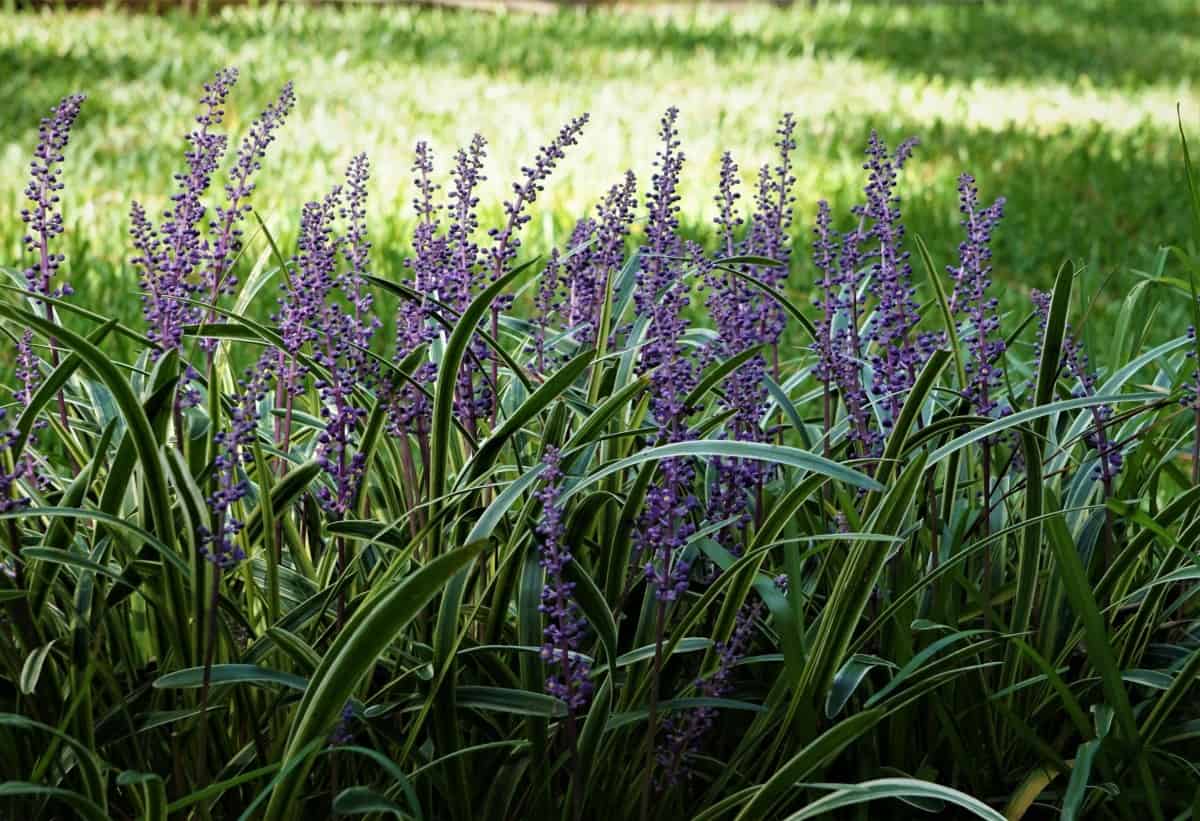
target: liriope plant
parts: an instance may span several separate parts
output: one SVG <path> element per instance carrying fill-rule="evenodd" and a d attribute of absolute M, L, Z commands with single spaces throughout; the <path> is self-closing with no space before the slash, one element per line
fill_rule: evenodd
<path fill-rule="evenodd" d="M 283 249 L 251 206 L 254 188 L 296 102 L 289 84 L 253 123 L 230 163 L 223 117 L 238 74 L 227 68 L 208 82 L 166 214 L 130 208 L 130 276 L 142 294 L 145 325 L 129 328 L 70 298 L 71 268 L 56 247 L 70 199 L 63 169 L 83 98 L 66 97 L 43 123 L 30 178 L 27 253 L 0 303 L 14 386 L 3 419 L 0 687 L 0 807 L 6 817 L 169 818 L 790 818 L 899 816 L 1185 818 L 1196 810 L 1199 743 L 1200 424 L 1194 328 L 1151 345 L 1162 294 L 1196 305 L 1193 258 L 1181 248 L 1127 296 L 1109 346 L 1086 345 L 1088 299 L 1070 262 L 1024 315 L 1000 316 L 990 274 L 990 236 L 1004 229 L 1002 199 L 986 205 L 969 174 L 959 180 L 964 241 L 943 259 L 904 229 L 899 191 L 918 144 L 869 137 L 863 205 L 843 216 L 818 203 L 809 262 L 794 246 L 794 120 L 785 115 L 747 202 L 735 157 L 724 155 L 708 244 L 680 235 L 678 183 L 686 167 L 678 111 L 667 109 L 649 182 L 630 172 L 610 186 L 557 250 L 523 256 L 519 236 L 553 170 L 585 136 L 587 117 L 574 119 L 520 171 L 502 225 L 486 230 L 475 215 L 488 144 L 477 135 L 440 178 L 431 145 L 418 144 L 413 169 L 417 226 L 404 270 L 371 266 L 368 157 L 355 156 L 342 183 L 302 205 L 295 250 Z"/>

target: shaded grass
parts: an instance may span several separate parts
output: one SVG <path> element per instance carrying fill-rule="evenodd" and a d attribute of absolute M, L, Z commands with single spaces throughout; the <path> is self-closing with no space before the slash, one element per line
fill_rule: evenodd
<path fill-rule="evenodd" d="M 1129 267 L 1147 267 L 1154 248 L 1186 236 L 1172 116 L 1176 100 L 1195 113 L 1198 92 L 1182 67 L 1200 59 L 1200 28 L 1187 2 L 1164 2 L 1150 15 L 1126 3 L 1073 1 L 1048 7 L 1019 4 L 829 4 L 790 11 L 757 9 L 735 16 L 711 10 L 512 16 L 404 9 L 275 7 L 225 10 L 210 18 L 128 16 L 101 12 L 27 14 L 0 18 L 0 260 L 20 260 L 22 190 L 38 116 L 63 93 L 81 89 L 91 96 L 72 141 L 67 167 L 68 266 L 85 305 L 114 301 L 124 319 L 138 313 L 126 234 L 130 196 L 161 212 L 194 110 L 197 83 L 219 65 L 236 64 L 243 72 L 229 112 L 237 134 L 288 77 L 296 80 L 301 105 L 267 161 L 254 202 L 288 248 L 298 220 L 298 202 L 324 191 L 352 152 L 366 150 L 373 158 L 378 209 L 372 227 L 381 273 L 398 275 L 412 223 L 408 177 L 413 142 L 430 138 L 445 170 L 452 150 L 478 129 L 491 142 L 483 203 L 498 203 L 537 145 L 572 114 L 588 109 L 594 122 L 542 195 L 525 246 L 532 253 L 563 239 L 573 220 L 593 205 L 592 197 L 631 166 L 647 184 L 653 157 L 636 147 L 652 144 L 658 116 L 668 103 L 681 106 L 688 164 L 683 192 L 685 231 L 707 236 L 720 151 L 733 150 L 748 181 L 771 150 L 773 120 L 782 109 L 799 117 L 796 295 L 805 293 L 812 279 L 805 249 L 817 198 L 828 198 L 840 213 L 860 198 L 860 152 L 872 127 L 892 141 L 914 133 L 924 141 L 902 184 L 908 229 L 926 236 L 939 264 L 950 261 L 959 238 L 954 180 L 965 169 L 977 176 L 983 196 L 1006 195 L 1009 213 L 996 239 L 995 265 L 1009 307 L 1024 307 L 1029 288 L 1047 285 L 1064 257 L 1080 258 L 1117 295 L 1133 283 Z"/>

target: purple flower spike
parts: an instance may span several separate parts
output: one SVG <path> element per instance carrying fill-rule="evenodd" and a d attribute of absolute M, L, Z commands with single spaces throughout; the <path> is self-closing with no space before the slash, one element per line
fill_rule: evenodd
<path fill-rule="evenodd" d="M 687 397 L 695 382 L 695 364 L 681 342 L 688 323 L 682 314 L 688 303 L 688 284 L 682 275 L 686 258 L 707 272 L 703 251 L 695 246 L 685 247 L 678 235 L 678 182 L 684 159 L 676 125 L 678 110 L 672 106 L 661 119 L 661 145 L 647 198 L 649 220 L 634 297 L 638 315 L 648 319 L 648 341 L 642 349 L 640 369 L 651 374 L 651 411 L 657 428 L 656 445 L 689 439 Z M 660 601 L 674 601 L 687 590 L 691 564 L 682 557 L 685 546 L 696 528 L 693 514 L 700 504 L 693 491 L 695 468 L 690 459 L 662 460 L 656 484 L 647 491 L 644 508 L 638 522 L 637 541 L 644 574 Z"/>
<path fill-rule="evenodd" d="M 554 140 L 539 149 L 532 165 L 522 168 L 523 179 L 512 186 L 514 195 L 513 199 L 504 203 L 504 208 L 507 219 L 505 227 L 492 229 L 488 232 L 493 240 L 493 246 L 488 253 L 492 280 L 497 279 L 516 255 L 520 245 L 519 230 L 532 218 L 525 210 L 526 206 L 533 204 L 559 161 L 565 158 L 565 149 L 577 144 L 579 136 L 589 119 L 589 115 L 585 113 L 564 125 Z"/>
<path fill-rule="evenodd" d="M 818 282 L 822 292 L 817 305 L 823 312 L 817 323 L 817 341 L 812 345 L 817 355 L 816 376 L 836 389 L 845 406 L 849 422 L 849 437 L 862 455 L 876 454 L 881 443 L 862 378 L 862 341 L 859 334 L 860 311 L 858 296 L 862 281 L 861 228 L 839 236 L 833 228 L 828 202 L 820 201 L 814 231 L 813 260 L 821 276 Z"/>
<path fill-rule="evenodd" d="M 1005 352 L 1005 341 L 999 336 L 1000 322 L 997 311 L 998 299 L 987 295 L 991 284 L 991 234 L 1003 215 L 1004 198 L 1000 198 L 986 208 L 979 208 L 977 188 L 973 176 L 963 173 L 959 179 L 960 209 L 963 215 L 962 225 L 966 231 L 966 237 L 959 247 L 959 265 L 947 267 L 955 283 L 950 305 L 952 312 L 960 319 L 959 332 L 968 339 L 969 358 L 966 367 L 968 382 L 966 394 L 974 412 L 984 416 L 993 416 L 1004 411 L 994 397 L 994 391 L 1000 386 L 1001 376 L 997 363 Z"/>
<path fill-rule="evenodd" d="M 487 179 L 481 173 L 486 155 L 486 140 L 476 133 L 468 148 L 458 150 L 452 175 L 452 185 L 449 195 L 449 225 L 447 237 L 447 252 L 451 262 L 439 287 L 439 298 L 458 312 L 465 310 L 477 288 L 474 278 L 474 272 L 479 262 L 480 250 L 473 237 L 478 227 L 477 208 L 479 201 L 476 191 L 480 183 Z"/>
<path fill-rule="evenodd" d="M 545 340 L 552 316 L 561 308 L 561 288 L 564 278 L 558 249 L 553 249 L 541 276 L 537 293 L 534 302 L 536 329 L 534 343 L 538 371 L 543 374 L 546 368 L 545 357 Z"/>
<path fill-rule="evenodd" d="M 210 130 L 223 123 L 225 99 L 237 78 L 237 69 L 227 68 L 217 72 L 213 80 L 204 85 L 205 93 L 200 101 L 203 109 L 196 119 L 198 126 L 187 137 L 189 148 L 185 155 L 188 171 L 175 175 L 179 190 L 171 197 L 172 205 L 164 215 L 162 226 L 157 231 L 139 203 L 134 202 L 131 209 L 131 236 L 138 255 L 132 262 L 138 270 L 142 291 L 143 312 L 150 329 L 148 337 L 159 346 L 160 353 L 181 349 L 184 326 L 202 319 L 202 311 L 187 303 L 201 295 L 201 286 L 194 278 L 212 257 L 212 251 L 200 232 L 206 210 L 202 199 L 226 150 L 227 136 Z M 198 398 L 193 390 L 182 392 L 181 404 L 191 404 Z M 234 242 L 232 223 L 228 243 Z"/>
<path fill-rule="evenodd" d="M 371 300 L 365 288 L 369 251 L 365 225 L 366 185 L 369 175 L 366 155 L 358 155 L 347 170 L 346 204 L 340 212 L 348 224 L 347 233 L 336 243 L 322 245 L 322 254 L 340 245 L 350 266 L 343 274 L 334 278 L 346 306 L 328 302 L 320 307 L 313 330 L 314 356 L 329 374 L 315 383 L 322 400 L 320 414 L 327 424 L 318 437 L 317 457 L 322 467 L 332 481 L 333 488 L 321 487 L 317 498 L 337 519 L 344 516 L 353 508 L 365 468 L 365 454 L 353 451 L 353 436 L 368 414 L 355 395 L 355 388 L 372 384 L 376 371 L 366 348 L 380 323 L 371 312 Z M 332 270 L 332 266 L 321 259 L 317 271 Z"/>
<path fill-rule="evenodd" d="M 595 260 L 598 225 L 593 219 L 584 217 L 577 222 L 569 237 L 563 260 L 562 282 L 565 301 L 563 308 L 564 321 L 567 328 L 581 331 L 585 337 L 599 317 L 600 301 L 603 297 L 604 272 Z"/>
<path fill-rule="evenodd" d="M 280 309 L 272 318 L 277 325 L 285 347 L 279 353 L 279 377 L 286 395 L 295 396 L 302 391 L 302 381 L 307 371 L 294 357 L 304 346 L 318 338 L 316 323 L 324 311 L 328 296 L 333 287 L 337 263 L 337 248 L 333 238 L 333 223 L 341 196 L 341 187 L 336 187 L 323 201 L 306 203 L 302 211 L 298 254 L 295 260 L 294 272 L 279 303 Z"/>
<path fill-rule="evenodd" d="M 64 232 L 59 192 L 63 190 L 64 184 L 61 180 L 65 149 L 69 141 L 70 132 L 86 97 L 77 94 L 65 97 L 52 110 L 50 116 L 42 119 L 39 128 L 39 141 L 30 167 L 31 179 L 24 192 L 32 207 L 22 211 L 21 216 L 31 233 L 23 238 L 26 249 L 37 256 L 37 262 L 25 270 L 24 275 L 30 290 L 47 297 L 61 297 L 70 293 L 70 286 L 64 283 L 54 290 L 53 285 L 55 275 L 66 257 L 51 250 L 52 241 Z"/>
<path fill-rule="evenodd" d="M 543 459 L 543 488 L 537 495 L 543 506 L 543 518 L 537 529 L 541 542 L 541 565 L 545 573 L 545 585 L 542 591 L 539 609 L 548 618 L 540 657 L 556 668 L 546 681 L 547 692 L 565 703 L 569 712 L 574 713 L 586 705 L 594 688 L 589 677 L 590 663 L 577 652 L 587 624 L 573 598 L 574 583 L 566 581 L 565 568 L 573 559 L 569 547 L 565 544 L 561 509 L 559 505 L 563 475 L 560 469 L 558 450 L 548 446 Z"/>
<path fill-rule="evenodd" d="M 597 207 L 597 226 L 595 243 L 590 258 L 590 270 L 588 277 L 593 289 L 590 297 L 581 292 L 569 326 L 579 329 L 579 341 L 586 345 L 595 344 L 601 309 L 608 289 L 610 279 L 620 268 L 624 259 L 625 242 L 629 234 L 636 207 L 636 177 L 632 171 L 627 171 L 623 183 L 613 186 Z"/>
<path fill-rule="evenodd" d="M 718 228 L 721 251 L 727 257 L 734 255 L 736 234 L 738 229 L 744 222 L 737 209 L 737 201 L 742 195 L 737 191 L 738 181 L 738 167 L 729 151 L 725 151 L 721 158 L 721 169 L 718 193 L 714 199 L 718 207 L 718 216 L 713 219 Z"/>
<path fill-rule="evenodd" d="M 872 131 L 867 151 L 868 161 L 862 166 L 870 172 L 866 189 L 866 205 L 856 212 L 870 223 L 865 236 L 875 245 L 868 257 L 874 260 L 871 269 L 871 291 L 880 300 L 869 333 L 877 349 L 871 361 L 874 371 L 873 392 L 883 400 L 885 426 L 890 426 L 899 412 L 908 390 L 913 384 L 921 357 L 915 336 L 915 330 L 919 317 L 908 254 L 902 247 L 904 229 L 899 208 L 900 199 L 895 193 L 898 175 L 917 142 L 914 138 L 902 142 L 892 155 L 876 133 Z"/>
<path fill-rule="evenodd" d="M 248 201 L 256 187 L 252 179 L 260 168 L 267 149 L 296 102 L 293 85 L 289 80 L 284 86 L 277 100 L 268 106 L 253 123 L 238 152 L 237 160 L 225 188 L 227 204 L 216 208 L 216 218 L 212 225 L 213 240 L 207 265 L 203 273 L 203 286 L 209 301 L 215 303 L 220 295 L 231 295 L 237 287 L 237 278 L 229 273 L 232 266 L 242 248 L 242 230 L 237 226 L 251 209 Z M 201 345 L 210 351 L 215 347 L 215 340 L 204 340 Z M 212 322 L 216 315 L 210 312 L 207 319 Z"/>

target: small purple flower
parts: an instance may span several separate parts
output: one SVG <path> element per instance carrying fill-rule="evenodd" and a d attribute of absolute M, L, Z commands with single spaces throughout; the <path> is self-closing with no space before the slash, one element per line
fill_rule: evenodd
<path fill-rule="evenodd" d="M 30 233 L 23 238 L 26 249 L 37 256 L 37 262 L 25 270 L 24 275 L 30 290 L 47 297 L 60 297 L 71 293 L 70 285 L 65 283 L 54 289 L 54 278 L 65 257 L 51 250 L 53 240 L 64 232 L 59 192 L 63 190 L 62 165 L 71 130 L 86 97 L 77 94 L 64 97 L 51 111 L 50 116 L 42 119 L 39 126 L 39 140 L 30 169 L 31 179 L 24 192 L 32 207 L 21 211 L 22 218 Z"/>
<path fill-rule="evenodd" d="M 586 705 L 592 691 L 589 662 L 577 652 L 587 624 L 573 598 L 574 583 L 566 580 L 565 568 L 573 559 L 569 546 L 565 543 L 560 499 L 563 476 L 560 467 L 558 450 L 548 446 L 543 459 L 542 490 L 537 494 L 543 508 L 542 520 L 537 528 L 541 541 L 541 566 L 545 573 L 545 585 L 542 591 L 539 609 L 547 618 L 541 654 L 542 659 L 556 668 L 546 681 L 547 692 L 565 703 L 569 712 L 574 713 Z"/>
<path fill-rule="evenodd" d="M 354 739 L 353 727 L 357 719 L 352 704 L 348 702 L 343 708 L 338 722 L 329 738 L 330 746 L 344 746 L 352 743 Z"/>
<path fill-rule="evenodd" d="M 13 462 L 9 457 L 0 461 L 0 514 L 29 507 L 30 499 L 21 492 L 18 482 L 27 477 L 28 465 L 24 459 L 18 460 L 11 470 L 5 466 Z M 20 432 L 14 428 L 0 428 L 0 446 L 3 450 L 11 452 L 20 438 Z M 4 424 L 8 414 L 8 409 L 0 406 L 0 427 Z"/>

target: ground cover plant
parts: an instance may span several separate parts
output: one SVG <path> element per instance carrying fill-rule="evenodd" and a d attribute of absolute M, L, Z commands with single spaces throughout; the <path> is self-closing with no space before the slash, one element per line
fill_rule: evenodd
<path fill-rule="evenodd" d="M 124 322 L 72 292 L 63 214 L 77 161 L 71 136 L 92 103 L 67 95 L 43 117 L 26 182 L 25 243 L 0 313 L 16 367 L 3 421 L 0 695 L 0 803 L 7 817 L 241 817 L 562 818 L 1067 817 L 1193 817 L 1199 756 L 1200 406 L 1196 332 L 1184 324 L 1150 344 L 1162 291 L 1197 311 L 1193 256 L 1178 248 L 1157 284 L 1127 294 L 1103 359 L 1079 339 L 1078 268 L 1069 262 L 1020 310 L 1001 312 L 991 274 L 994 240 L 1012 206 L 965 171 L 958 177 L 959 241 L 930 247 L 907 227 L 902 193 L 924 150 L 916 138 L 890 144 L 873 132 L 862 152 L 863 196 L 852 209 L 798 202 L 795 117 L 779 117 L 772 160 L 751 171 L 725 152 L 709 210 L 717 240 L 706 248 L 680 233 L 687 122 L 673 106 L 659 117 L 652 174 L 617 173 L 557 247 L 540 257 L 525 251 L 525 232 L 559 172 L 588 140 L 589 116 L 574 115 L 519 167 L 492 221 L 484 218 L 479 183 L 496 170 L 484 135 L 452 148 L 417 142 L 411 164 L 412 237 L 401 268 L 379 269 L 368 223 L 374 192 L 370 156 L 354 154 L 339 184 L 306 192 L 292 241 L 277 240 L 254 206 L 304 91 L 284 84 L 247 127 L 233 134 L 225 117 L 240 75 L 227 67 L 207 80 L 163 210 L 127 202 L 127 251 L 143 316 Z M 816 306 L 787 298 L 797 258 L 816 273 Z M 1200 190 L 1187 186 L 1176 197 L 1200 228 Z M 791 241 L 801 208 L 815 216 L 810 242 Z"/>

